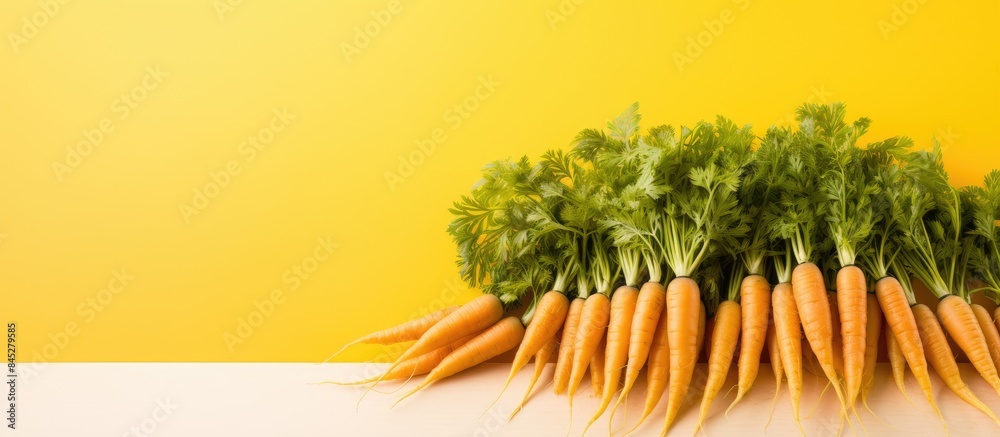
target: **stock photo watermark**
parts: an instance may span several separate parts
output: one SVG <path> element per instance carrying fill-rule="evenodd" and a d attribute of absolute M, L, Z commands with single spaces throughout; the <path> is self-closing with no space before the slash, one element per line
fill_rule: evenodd
<path fill-rule="evenodd" d="M 353 38 L 347 41 L 342 41 L 339 46 L 346 61 L 350 63 L 381 34 L 381 32 L 391 24 L 395 16 L 403 11 L 403 6 L 399 0 L 390 0 L 384 8 L 372 10 L 369 14 L 371 18 L 362 25 L 355 26 Z"/>
<path fill-rule="evenodd" d="M 738 13 L 747 10 L 750 5 L 750 0 L 731 0 L 737 7 L 722 9 L 717 16 L 709 20 L 704 20 L 702 24 L 703 29 L 696 34 L 687 37 L 685 48 L 674 52 L 672 58 L 679 72 L 683 72 L 686 66 L 691 64 L 702 56 L 706 50 L 720 38 L 728 27 L 736 21 Z"/>
<path fill-rule="evenodd" d="M 810 93 L 803 102 L 810 104 L 819 104 L 824 105 L 830 102 L 834 94 L 826 89 L 824 84 L 810 87 Z M 796 112 L 789 112 L 772 124 L 775 126 L 791 126 L 797 124 L 796 116 Z"/>
<path fill-rule="evenodd" d="M 155 399 L 155 403 L 149 415 L 138 421 L 127 430 L 121 434 L 124 437 L 144 437 L 154 435 L 175 412 L 179 407 L 171 401 L 170 397 Z"/>
<path fill-rule="evenodd" d="M 330 236 L 318 237 L 311 253 L 292 265 L 281 274 L 281 281 L 287 288 L 273 288 L 265 297 L 253 301 L 252 308 L 243 315 L 237 318 L 234 329 L 223 333 L 222 339 L 230 353 L 235 352 L 236 347 L 246 342 L 269 318 L 273 316 L 278 308 L 285 303 L 288 293 L 298 290 L 332 255 L 339 246 Z"/>
<path fill-rule="evenodd" d="M 893 33 L 898 31 L 909 22 L 910 18 L 919 12 L 922 6 L 926 4 L 929 0 L 906 0 L 892 5 L 891 12 L 888 17 L 880 19 L 876 24 L 884 40 L 888 41 Z"/>
<path fill-rule="evenodd" d="M 199 215 L 210 206 L 212 202 L 233 182 L 234 178 L 243 173 L 244 165 L 252 162 L 274 142 L 277 134 L 283 132 L 297 116 L 291 113 L 285 108 L 279 109 L 272 109 L 272 115 L 268 121 L 254 133 L 246 137 L 237 147 L 238 157 L 229 160 L 219 169 L 210 171 L 207 176 L 207 181 L 200 186 L 193 188 L 190 202 L 181 202 L 178 207 L 181 217 L 185 224 L 190 224 L 195 216 Z"/>
<path fill-rule="evenodd" d="M 220 22 L 225 20 L 226 15 L 233 12 L 237 7 L 241 6 L 244 2 L 244 0 L 213 0 L 212 5 L 217 15 Z"/>
<path fill-rule="evenodd" d="M 20 26 L 14 31 L 8 32 L 7 36 L 14 52 L 16 54 L 43 30 L 62 10 L 63 6 L 68 4 L 71 0 L 37 0 L 38 9 L 28 15 L 22 16 L 20 22 Z"/>
<path fill-rule="evenodd" d="M 552 31 L 557 30 L 557 25 L 564 22 L 577 11 L 577 7 L 586 3 L 586 0 L 560 0 L 558 4 L 555 8 L 546 9 L 545 14 L 546 19 Z"/>
<path fill-rule="evenodd" d="M 416 139 L 414 147 L 407 153 L 398 155 L 398 162 L 395 171 L 385 171 L 384 177 L 390 192 L 394 192 L 398 185 L 414 174 L 415 170 L 424 164 L 428 158 L 434 154 L 439 146 L 446 142 L 449 138 L 448 131 L 453 132 L 457 130 L 477 111 L 485 101 L 492 97 L 494 93 L 502 84 L 494 79 L 492 74 L 479 76 L 478 83 L 472 92 L 443 112 L 442 120 L 446 127 L 438 127 L 431 130 L 428 135 Z"/>
<path fill-rule="evenodd" d="M 500 431 L 508 422 L 508 414 L 510 413 L 500 406 L 495 406 L 489 410 L 488 414 L 485 414 L 480 423 L 472 432 L 468 434 L 471 437 L 488 437 Z"/>
<path fill-rule="evenodd" d="M 78 319 L 69 321 L 61 329 L 47 334 L 48 341 L 39 349 L 32 350 L 32 362 L 22 364 L 25 380 L 37 375 L 52 361 L 58 357 L 70 344 L 72 340 L 80 335 L 83 327 L 94 322 L 100 314 L 107 310 L 120 295 L 125 292 L 136 278 L 124 268 L 117 268 L 112 270 L 105 287 L 88 296 L 75 307 Z"/>
<path fill-rule="evenodd" d="M 148 98 L 152 91 L 158 88 L 169 74 L 162 69 L 160 64 L 146 66 L 144 77 L 126 92 L 119 95 L 110 105 L 109 109 L 112 115 L 101 118 L 94 127 L 81 129 L 81 139 L 75 144 L 67 146 L 64 159 L 52 161 L 51 167 L 58 182 L 63 182 L 67 175 L 78 169 L 91 154 L 103 143 L 107 136 L 114 132 L 117 127 L 117 123 L 125 120 L 131 116 L 138 106 Z"/>
<path fill-rule="evenodd" d="M 962 136 L 955 132 L 952 126 L 945 127 L 939 128 L 934 132 L 934 138 L 938 141 L 943 153 L 955 145 L 956 141 Z"/>
<path fill-rule="evenodd" d="M 8 387 L 6 399 L 9 405 L 6 411 L 7 415 L 5 420 L 8 422 L 7 427 L 11 429 L 16 429 L 17 423 L 17 351 L 16 343 L 17 337 L 17 326 L 15 322 L 9 322 L 7 325 L 7 361 L 6 384 Z"/>

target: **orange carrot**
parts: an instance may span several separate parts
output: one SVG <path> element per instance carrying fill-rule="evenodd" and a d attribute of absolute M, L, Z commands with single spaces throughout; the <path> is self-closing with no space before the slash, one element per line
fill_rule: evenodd
<path fill-rule="evenodd" d="M 937 314 L 941 324 L 967 356 L 969 360 L 985 380 L 1000 394 L 1000 377 L 992 360 L 985 336 L 970 305 L 963 299 L 956 295 L 949 295 L 938 301 Z"/>
<path fill-rule="evenodd" d="M 971 390 L 962 380 L 960 372 L 942 328 L 934 314 L 926 305 L 919 304 L 912 307 L 912 311 L 918 324 L 921 340 L 924 345 L 927 359 L 941 378 L 952 391 L 968 403 L 986 414 L 1000 425 L 1000 420 L 995 415 Z"/>
<path fill-rule="evenodd" d="M 631 325 L 636 309 L 640 290 L 630 286 L 621 286 L 612 295 L 609 324 L 607 331 L 603 368 L 604 372 L 603 376 L 604 382 L 602 397 L 600 406 L 588 423 L 583 434 L 603 413 L 610 403 L 614 394 L 617 390 L 622 371 L 628 360 L 629 339 L 632 330 Z"/>
<path fill-rule="evenodd" d="M 772 420 L 773 416 L 774 407 L 780 392 L 782 381 L 784 377 L 784 370 L 775 325 L 772 318 L 769 322 L 766 338 L 766 345 L 769 355 L 769 359 L 775 379 L 775 392 L 772 398 L 772 402 L 769 411 L 769 418 L 764 430 L 766 430 Z"/>
<path fill-rule="evenodd" d="M 943 418 L 935 401 L 927 367 L 927 362 L 916 321 L 904 291 L 898 280 L 892 277 L 883 277 L 876 282 L 876 295 L 886 321 L 897 344 L 926 398 L 936 414 L 943 422 Z"/>
<path fill-rule="evenodd" d="M 503 316 L 503 307 L 501 301 L 495 296 L 488 293 L 474 299 L 448 315 L 432 327 L 398 358 L 391 368 L 408 359 L 428 352 L 453 342 L 472 333 L 481 331 L 497 322 Z"/>
<path fill-rule="evenodd" d="M 395 368 L 408 359 L 422 355 L 458 340 L 464 337 L 484 330 L 500 320 L 504 312 L 501 301 L 495 295 L 485 294 L 463 305 L 458 309 L 450 313 L 429 329 L 386 370 L 386 374 L 390 374 Z M 362 396 L 358 401 L 358 405 L 371 389 L 380 382 L 381 377 Z"/>
<path fill-rule="evenodd" d="M 883 323 L 881 311 L 877 299 L 874 294 L 866 293 L 866 308 L 867 312 L 866 321 L 867 325 L 865 331 L 866 337 L 866 342 L 864 360 L 864 369 L 862 377 L 861 398 L 863 403 L 867 407 L 866 399 L 874 383 L 879 341 Z"/>
<path fill-rule="evenodd" d="M 558 346 L 558 336 L 552 336 L 549 340 L 535 355 L 535 366 L 534 371 L 524 396 L 520 402 L 507 419 L 509 421 L 521 410 L 528 400 L 533 388 L 540 378 L 547 364 L 556 353 Z"/>
<path fill-rule="evenodd" d="M 563 331 L 560 343 L 554 378 L 554 393 L 561 394 L 566 391 L 570 377 L 572 365 L 576 336 L 585 300 L 581 298 L 575 298 L 571 303 L 564 322 Z"/>
<path fill-rule="evenodd" d="M 780 391 L 780 387 L 785 374 L 784 371 L 774 322 L 773 318 L 769 320 L 767 335 L 765 344 L 768 351 L 768 356 L 776 382 L 776 391 Z"/>
<path fill-rule="evenodd" d="M 744 278 L 740 288 L 740 303 L 742 310 L 742 320 L 740 350 L 738 365 L 738 391 L 735 399 L 729 407 L 727 412 L 743 398 L 753 384 L 759 371 L 760 359 L 767 333 L 771 303 L 771 288 L 766 278 L 760 275 L 749 275 Z"/>
<path fill-rule="evenodd" d="M 840 328 L 839 332 L 842 344 L 843 372 L 845 382 L 848 407 L 853 407 L 861 388 L 865 371 L 866 354 L 868 339 L 866 333 L 868 312 L 867 307 L 867 284 L 863 271 L 856 266 L 850 265 L 840 269 L 837 274 L 837 305 L 839 313 Z M 877 335 L 875 339 L 877 345 Z"/>
<path fill-rule="evenodd" d="M 883 323 L 883 329 L 885 333 L 887 351 L 891 366 L 894 380 L 900 391 L 906 396 L 905 383 L 905 375 L 906 359 L 898 343 L 887 322 Z"/>
<path fill-rule="evenodd" d="M 331 381 L 323 382 L 339 385 L 360 385 L 375 382 L 380 379 L 385 380 L 405 379 L 414 376 L 422 375 L 431 371 L 446 357 L 453 351 L 473 338 L 476 334 L 473 334 L 448 345 L 444 346 L 426 354 L 407 360 L 403 362 L 391 372 L 358 381 L 344 383 Z"/>
<path fill-rule="evenodd" d="M 792 288 L 805 336 L 823 371 L 827 378 L 833 386 L 843 409 L 845 401 L 834 365 L 833 350 L 833 337 L 832 316 L 829 302 L 825 289 L 825 282 L 820 268 L 811 262 L 798 264 L 793 270 L 792 283 Z"/>
<path fill-rule="evenodd" d="M 565 319 L 569 305 L 569 301 L 561 291 L 552 290 L 544 294 L 539 301 L 529 324 L 526 329 L 524 338 L 515 355 L 509 375 L 501 391 L 501 395 L 507 388 L 517 372 L 523 368 L 534 354 L 553 338 Z"/>
<path fill-rule="evenodd" d="M 740 335 L 741 321 L 741 305 L 731 300 L 726 300 L 719 305 L 715 317 L 716 323 L 712 335 L 711 349 L 709 355 L 708 376 L 701 403 L 698 420 L 695 427 L 695 433 L 699 429 L 707 416 L 709 408 L 727 378 Z M 766 324 L 764 333 L 766 336 Z"/>
<path fill-rule="evenodd" d="M 669 312 L 664 310 L 661 313 L 654 332 L 647 361 L 647 386 L 643 410 L 638 421 L 626 434 L 630 433 L 639 427 L 652 412 L 658 403 L 667 387 L 670 368 L 669 325 Z"/>
<path fill-rule="evenodd" d="M 394 327 L 371 333 L 346 344 L 338 351 L 325 360 L 324 363 L 328 361 L 349 347 L 358 344 L 380 344 L 385 345 L 417 340 L 434 325 L 459 308 L 459 306 L 450 306 L 420 318 L 403 323 Z"/>
<path fill-rule="evenodd" d="M 608 325 L 610 306 L 609 298 L 601 293 L 594 293 L 587 298 L 581 315 L 575 341 L 571 375 L 569 381 L 568 392 L 571 402 L 584 376 L 590 362 L 596 352 L 600 342 Z"/>
<path fill-rule="evenodd" d="M 522 322 L 516 317 L 508 317 L 497 322 L 461 346 L 450 354 L 437 366 L 431 371 L 421 384 L 408 393 L 402 396 L 394 405 L 423 389 L 434 382 L 472 367 L 509 350 L 517 346 L 523 338 L 525 332 Z"/>
<path fill-rule="evenodd" d="M 993 319 L 996 325 L 998 330 L 1000 330 L 1000 307 L 998 307 L 994 312 Z M 998 366 L 998 371 L 1000 371 L 1000 366 Z"/>
<path fill-rule="evenodd" d="M 971 307 L 984 334 L 988 347 L 989 351 L 995 367 L 1000 371 L 1000 332 L 986 309 L 980 305 L 972 303 Z"/>
<path fill-rule="evenodd" d="M 631 325 L 631 333 L 628 344 L 628 360 L 626 366 L 624 385 L 612 411 L 612 420 L 615 411 L 623 403 L 639 375 L 649 356 L 655 333 L 665 302 L 665 289 L 659 282 L 646 282 L 640 289 L 634 314 Z"/>
<path fill-rule="evenodd" d="M 697 346 L 697 351 L 695 355 L 696 362 L 699 356 L 700 357 L 705 345 L 705 337 L 707 324 L 706 321 L 706 308 L 704 302 L 699 300 L 698 328 L 696 340 Z"/>
<path fill-rule="evenodd" d="M 605 362 L 606 336 L 604 332 L 600 332 L 601 337 L 594 354 L 590 361 L 589 370 L 591 375 L 592 389 L 591 397 L 596 397 L 601 394 L 605 385 Z"/>
<path fill-rule="evenodd" d="M 801 340 L 801 344 L 803 360 L 803 365 L 804 369 L 815 376 L 826 378 L 823 370 L 809 344 L 807 339 L 803 337 Z"/>
<path fill-rule="evenodd" d="M 696 364 L 700 346 L 703 342 L 698 340 L 699 328 L 703 326 L 703 304 L 700 299 L 699 286 L 689 277 L 677 277 L 669 283 L 666 293 L 666 307 L 668 327 L 670 378 L 667 400 L 666 420 L 661 435 L 665 434 L 676 417 L 687 393 Z"/>
<path fill-rule="evenodd" d="M 797 306 L 794 299 L 793 287 L 791 283 L 785 282 L 775 285 L 772 296 L 772 303 L 776 336 L 783 369 L 787 377 L 794 418 L 801 431 L 800 408 L 803 381 L 802 370 L 802 356 L 801 329 Z"/>
<path fill-rule="evenodd" d="M 843 351 L 843 343 L 841 335 L 841 329 L 840 316 L 837 296 L 837 292 L 828 292 L 828 296 L 831 315 L 832 351 Z M 844 358 L 842 353 L 832 353 L 833 358 L 834 368 L 837 375 L 843 375 L 844 369 Z"/>
<path fill-rule="evenodd" d="M 706 363 L 708 360 L 708 351 L 711 351 L 712 347 L 713 334 L 715 329 L 716 317 L 714 316 L 708 319 L 704 325 L 704 333 L 698 337 L 703 339 L 703 342 L 699 342 L 699 350 L 697 359 L 700 361 L 702 357 L 702 351 L 706 351 L 705 356 Z"/>

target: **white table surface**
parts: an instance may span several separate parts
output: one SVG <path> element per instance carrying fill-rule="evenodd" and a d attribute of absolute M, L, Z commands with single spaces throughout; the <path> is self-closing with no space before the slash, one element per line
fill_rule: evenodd
<path fill-rule="evenodd" d="M 370 393 L 356 412 L 354 407 L 362 392 L 356 388 L 309 384 L 327 379 L 348 380 L 380 369 L 377 364 L 177 363 L 50 363 L 30 377 L 21 374 L 18 385 L 17 431 L 3 427 L 0 436 L 112 436 L 135 435 L 168 436 L 486 436 L 567 435 L 569 412 L 566 397 L 552 394 L 550 385 L 536 393 L 524 410 L 508 424 L 506 417 L 524 392 L 532 364 L 521 372 L 497 404 L 487 411 L 510 367 L 505 364 L 485 364 L 434 385 L 390 410 L 397 396 L 416 384 L 415 380 L 393 395 Z M 869 403 L 885 425 L 861 408 L 859 412 L 869 435 L 945 435 L 942 427 L 927 405 L 909 372 L 906 386 L 913 403 L 908 402 L 894 386 L 887 363 L 879 365 L 876 383 Z M 705 428 L 707 435 L 764 435 L 774 387 L 771 370 L 765 364 L 751 393 L 726 417 L 723 412 L 736 393 L 727 391 L 735 382 L 735 370 L 713 406 Z M 937 397 L 953 436 L 1000 435 L 1000 427 L 952 394 L 936 377 L 932 376 Z M 835 436 L 838 430 L 837 403 L 831 390 L 817 403 L 817 396 L 823 385 L 820 379 L 807 372 L 803 401 L 803 417 L 815 408 L 815 412 L 802 422 L 807 436 Z M 782 390 L 766 435 L 800 436 L 792 420 L 787 390 Z M 589 382 L 586 378 L 575 402 L 571 435 L 579 435 L 598 401 L 590 396 Z M 967 364 L 962 364 L 962 375 L 979 397 L 1000 413 L 1000 399 Z M 691 436 L 696 413 L 691 405 L 684 408 L 670 435 Z M 666 406 L 662 403 L 635 435 L 658 435 Z M 627 421 L 632 424 L 640 411 L 645 385 L 641 378 L 628 402 Z M 587 435 L 608 435 L 607 413 L 590 430 Z M 697 370 L 694 385 L 704 384 L 704 364 Z M 615 418 L 615 428 L 621 431 L 624 416 L 620 410 Z M 386 384 L 381 390 L 396 389 L 400 384 Z M 842 435 L 855 435 L 846 425 Z M 542 381 L 547 381 L 552 369 L 548 369 Z"/>

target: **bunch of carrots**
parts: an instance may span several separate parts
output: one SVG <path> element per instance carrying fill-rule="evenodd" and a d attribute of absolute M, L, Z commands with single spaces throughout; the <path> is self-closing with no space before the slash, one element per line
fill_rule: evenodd
<path fill-rule="evenodd" d="M 899 137 L 858 145 L 870 122 L 866 117 L 848 123 L 843 104 L 806 104 L 798 109 L 795 128 L 773 127 L 762 137 L 722 117 L 690 127 L 658 126 L 640 133 L 637 103 L 602 128 L 581 131 L 569 152 L 551 150 L 533 165 L 528 159 L 497 161 L 485 167 L 482 181 L 450 210 L 455 216 L 448 229 L 457 245 L 462 277 L 485 294 L 469 302 L 361 338 L 352 343 L 387 344 L 413 342 L 380 376 L 352 383 L 374 384 L 426 374 L 422 382 L 401 400 L 440 380 L 517 347 L 516 355 L 501 393 L 533 357 L 535 363 L 530 382 L 512 417 L 524 406 L 548 363 L 555 363 L 554 392 L 567 395 L 569 408 L 586 374 L 601 401 L 588 426 L 606 413 L 614 416 L 644 370 L 647 376 L 644 409 L 628 431 L 637 430 L 660 402 L 666 402 L 665 435 L 680 413 L 701 348 L 707 348 L 708 377 L 698 410 L 700 427 L 736 360 L 738 380 L 734 407 L 752 389 L 765 349 L 780 389 L 785 379 L 795 417 L 799 423 L 804 366 L 814 366 L 835 390 L 844 419 L 866 400 L 872 386 L 879 343 L 885 342 L 896 383 L 901 391 L 907 366 L 941 421 L 931 384 L 931 368 L 956 395 L 1000 424 L 999 420 L 962 380 L 949 339 L 961 349 L 984 380 L 1000 394 L 1000 308 L 993 314 L 969 301 L 978 292 L 1000 302 L 1000 170 L 989 173 L 983 186 L 952 187 L 943 168 L 941 150 L 915 151 L 909 138 Z M 940 299 L 935 311 L 915 301 L 911 278 L 919 280 Z M 521 318 L 509 314 L 523 301 L 531 302 Z M 706 332 L 706 316 L 715 322 Z"/>

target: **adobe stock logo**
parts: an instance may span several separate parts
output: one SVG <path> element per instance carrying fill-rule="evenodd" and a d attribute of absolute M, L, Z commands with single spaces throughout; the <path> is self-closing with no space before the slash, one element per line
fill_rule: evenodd
<path fill-rule="evenodd" d="M 449 138 L 447 130 L 442 127 L 437 127 L 430 130 L 429 135 L 416 139 L 415 144 L 408 153 L 399 155 L 395 171 L 385 171 L 383 175 L 390 192 L 394 192 L 400 183 L 404 182 L 436 152 L 438 146 L 445 143 Z M 478 76 L 478 82 L 473 91 L 447 109 L 442 114 L 442 121 L 450 126 L 450 131 L 457 131 L 473 114 L 479 110 L 482 104 L 493 96 L 502 83 L 495 80 L 492 74 Z"/>
<path fill-rule="evenodd" d="M 371 19 L 367 21 L 364 25 L 355 27 L 353 40 L 347 41 L 340 42 L 340 48 L 347 62 L 349 63 L 353 62 L 354 57 L 360 54 L 362 50 L 368 47 L 374 39 L 378 37 L 381 33 L 392 21 L 394 16 L 402 12 L 403 7 L 398 0 L 390 0 L 384 9 L 374 10 L 370 12 Z"/>
<path fill-rule="evenodd" d="M 207 181 L 191 190 L 190 202 L 181 201 L 178 206 L 180 215 L 185 224 L 191 224 L 194 218 L 204 212 L 243 171 L 246 165 L 252 162 L 274 142 L 278 134 L 286 130 L 290 123 L 298 117 L 284 108 L 271 110 L 272 115 L 266 124 L 240 142 L 236 149 L 241 158 L 232 158 L 223 165 L 221 169 L 210 171 L 207 176 Z"/>
<path fill-rule="evenodd" d="M 58 182 L 63 182 L 67 175 L 78 169 L 97 147 L 101 145 L 107 135 L 111 134 L 117 127 L 115 119 L 108 116 L 100 119 L 95 127 L 81 130 L 82 139 L 74 145 L 65 146 L 66 153 L 63 161 L 56 160 L 51 163 L 51 167 Z M 142 79 L 125 93 L 120 94 L 110 105 L 110 111 L 116 116 L 118 123 L 126 120 L 140 104 L 146 100 L 153 90 L 157 89 L 170 74 L 162 70 L 159 64 L 147 66 Z"/>
<path fill-rule="evenodd" d="M 16 54 L 32 39 L 44 28 L 48 25 L 51 19 L 58 15 L 61 10 L 63 5 L 69 4 L 69 0 L 41 0 L 37 2 L 40 9 L 29 16 L 23 16 L 21 19 L 20 33 L 14 32 L 8 32 L 8 40 Z"/>

